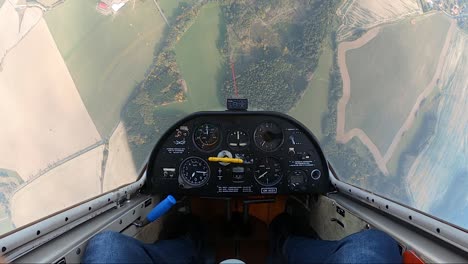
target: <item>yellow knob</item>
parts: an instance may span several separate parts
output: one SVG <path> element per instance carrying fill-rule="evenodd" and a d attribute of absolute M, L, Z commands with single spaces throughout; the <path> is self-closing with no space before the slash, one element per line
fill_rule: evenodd
<path fill-rule="evenodd" d="M 212 162 L 216 162 L 233 163 L 242 164 L 243 162 L 243 160 L 238 158 L 219 157 L 218 157 L 210 157 L 209 156 L 208 161 Z"/>

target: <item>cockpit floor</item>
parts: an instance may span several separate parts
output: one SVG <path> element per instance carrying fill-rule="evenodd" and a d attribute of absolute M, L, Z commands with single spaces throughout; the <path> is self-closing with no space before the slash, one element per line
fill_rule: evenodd
<path fill-rule="evenodd" d="M 233 258 L 240 259 L 247 263 L 266 263 L 269 253 L 269 243 L 268 224 L 279 214 L 284 212 L 287 196 L 276 196 L 275 201 L 270 203 L 249 204 L 249 216 L 246 222 L 243 213 L 245 200 L 252 200 L 263 199 L 266 197 L 254 197 L 232 198 L 228 203 L 227 199 L 191 198 L 191 207 L 192 213 L 200 217 L 203 224 L 208 227 L 208 233 L 205 239 L 208 241 L 209 248 L 213 251 L 209 253 L 214 257 L 216 264 L 223 260 Z M 230 215 L 227 214 L 228 204 L 231 211 Z"/>

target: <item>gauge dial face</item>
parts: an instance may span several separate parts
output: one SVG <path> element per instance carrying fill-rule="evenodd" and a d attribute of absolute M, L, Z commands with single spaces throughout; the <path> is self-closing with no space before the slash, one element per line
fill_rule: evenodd
<path fill-rule="evenodd" d="M 210 170 L 207 162 L 202 159 L 198 157 L 189 157 L 182 162 L 179 170 L 179 174 L 183 181 L 191 186 L 196 187 L 200 187 L 204 185 L 208 182 L 210 175 Z"/>
<path fill-rule="evenodd" d="M 280 127 L 276 123 L 270 122 L 264 122 L 257 127 L 254 133 L 254 139 L 256 146 L 262 150 L 267 152 L 271 152 L 276 150 L 282 145 L 283 141 L 283 133 Z"/>
<path fill-rule="evenodd" d="M 311 175 L 310 173 L 312 179 L 317 180 L 321 177 L 321 171 L 318 169 L 314 169 L 311 173 Z"/>
<path fill-rule="evenodd" d="M 234 150 L 239 150 L 244 149 L 248 146 L 250 142 L 249 137 L 247 133 L 241 130 L 235 130 L 228 134 L 227 139 L 227 143 L 230 148 Z"/>
<path fill-rule="evenodd" d="M 302 187 L 300 186 L 303 186 L 307 183 L 307 177 L 305 172 L 301 170 L 296 170 L 289 173 L 288 176 L 289 185 L 290 189 L 295 190 Z"/>
<path fill-rule="evenodd" d="M 256 169 L 254 172 L 254 178 L 260 185 L 265 186 L 271 186 L 275 185 L 280 182 L 283 175 L 280 162 L 276 158 L 266 157 L 268 158 L 263 158 L 257 161 Z"/>
<path fill-rule="evenodd" d="M 202 150 L 205 151 L 209 151 L 215 149 L 220 141 L 220 136 L 221 138 L 219 127 L 212 124 L 203 124 L 196 129 L 194 133 L 194 141 L 197 147 Z"/>

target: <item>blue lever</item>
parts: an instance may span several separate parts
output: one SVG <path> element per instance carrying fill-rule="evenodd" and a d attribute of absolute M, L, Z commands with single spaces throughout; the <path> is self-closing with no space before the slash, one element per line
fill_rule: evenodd
<path fill-rule="evenodd" d="M 176 199 L 171 195 L 169 195 L 152 209 L 146 217 L 147 222 L 152 222 L 156 220 L 163 215 L 176 203 Z"/>

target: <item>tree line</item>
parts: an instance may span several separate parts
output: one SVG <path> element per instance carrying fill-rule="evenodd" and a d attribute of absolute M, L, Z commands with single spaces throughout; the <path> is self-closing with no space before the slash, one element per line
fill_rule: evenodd
<path fill-rule="evenodd" d="M 185 95 L 181 73 L 176 61 L 175 50 L 175 45 L 193 22 L 201 8 L 207 1 L 202 1 L 191 4 L 184 2 L 180 3 L 172 19 L 170 28 L 166 29 L 162 37 L 163 41 L 161 45 L 155 48 L 154 57 L 153 61 L 146 74 L 144 80 L 137 84 L 121 113 L 121 118 L 124 122 L 135 164 L 141 164 L 151 150 L 153 145 L 163 132 L 167 129 L 168 119 L 174 120 L 175 115 L 161 110 L 158 107 L 172 102 L 185 100 Z"/>
<path fill-rule="evenodd" d="M 266 44 L 262 42 L 251 48 L 249 54 L 242 54 L 234 57 L 236 74 L 236 79 L 239 95 L 249 99 L 252 108 L 287 112 L 295 105 L 306 88 L 308 76 L 312 74 L 317 66 L 323 40 L 330 29 L 330 22 L 338 1 L 312 1 L 305 1 L 298 18 L 291 17 L 280 25 L 272 25 L 267 28 L 279 36 L 279 43 Z M 244 33 L 249 31 L 254 19 L 261 19 L 266 16 L 265 12 L 288 7 L 288 1 L 233 1 L 226 1 L 222 8 L 227 26 L 232 29 L 231 34 L 238 34 L 229 38 L 240 37 L 240 41 L 255 43 L 255 41 L 246 39 L 249 35 Z M 232 97 L 234 85 L 228 66 L 226 71 L 224 85 L 221 89 L 220 98 L 221 103 L 225 102 L 226 98 Z M 223 52 L 229 52 L 229 47 L 223 47 Z M 230 57 L 230 53 L 225 56 Z"/>
<path fill-rule="evenodd" d="M 373 156 L 365 145 L 359 139 L 355 138 L 345 144 L 338 143 L 336 140 L 337 118 L 337 105 L 343 94 L 343 85 L 342 78 L 338 64 L 338 60 L 337 53 L 338 45 L 335 31 L 331 31 L 331 44 L 334 51 L 334 57 L 332 66 L 329 73 L 328 102 L 326 113 L 322 116 L 321 125 L 322 133 L 323 137 L 320 142 L 327 158 L 330 162 L 338 176 L 341 180 L 403 203 L 409 203 L 409 198 L 404 185 L 405 182 L 402 175 L 384 175 L 380 170 Z"/>

